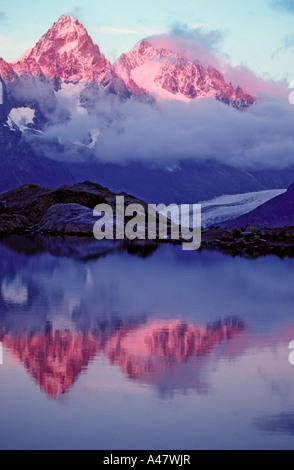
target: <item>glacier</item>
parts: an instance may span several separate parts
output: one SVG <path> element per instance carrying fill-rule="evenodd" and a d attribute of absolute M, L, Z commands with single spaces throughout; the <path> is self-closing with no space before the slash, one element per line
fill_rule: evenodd
<path fill-rule="evenodd" d="M 248 213 L 266 202 L 286 192 L 286 189 L 278 189 L 274 190 L 266 190 L 241 194 L 229 195 L 224 195 L 201 203 L 202 209 L 202 226 L 205 228 L 222 223 L 226 221 L 231 220 Z"/>

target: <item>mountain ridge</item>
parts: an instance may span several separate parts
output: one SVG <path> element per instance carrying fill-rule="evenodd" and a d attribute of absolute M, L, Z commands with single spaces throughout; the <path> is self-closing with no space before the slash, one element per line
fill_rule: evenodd
<path fill-rule="evenodd" d="M 94 83 L 99 85 L 103 88 L 111 87 L 116 93 L 124 95 L 130 94 L 141 96 L 145 94 L 154 96 L 154 91 L 161 95 L 166 92 L 165 98 L 192 99 L 202 97 L 215 98 L 237 108 L 246 107 L 255 103 L 255 98 L 243 92 L 242 88 L 238 87 L 234 89 L 232 85 L 226 82 L 221 72 L 210 65 L 206 71 L 199 61 L 192 62 L 185 57 L 168 49 L 155 49 L 147 39 L 143 39 L 130 51 L 120 56 L 114 64 L 110 63 L 100 51 L 99 46 L 95 44 L 85 28 L 77 19 L 67 15 L 63 15 L 49 29 L 32 48 L 24 52 L 16 61 L 9 63 L 0 58 L 0 77 L 3 81 L 9 83 L 26 78 L 44 80 L 52 80 L 61 83 Z M 153 85 L 146 88 L 140 85 L 132 75 L 133 70 L 145 66 L 154 68 L 154 63 L 151 64 L 150 58 L 154 59 L 159 67 L 153 79 Z M 136 55 L 137 63 L 133 64 Z"/>
<path fill-rule="evenodd" d="M 255 103 L 255 99 L 253 96 L 244 93 L 241 87 L 234 89 L 231 83 L 227 84 L 222 73 L 210 65 L 206 70 L 198 60 L 191 61 L 183 55 L 164 48 L 155 48 L 148 39 L 143 39 L 129 52 L 120 56 L 114 64 L 114 67 L 117 72 L 125 81 L 127 86 L 131 89 L 137 91 L 144 90 L 144 86 L 161 98 L 168 96 L 163 92 L 167 92 L 180 99 L 192 99 L 205 97 L 218 99 L 237 108 L 246 107 Z M 146 71 L 147 67 L 154 75 L 152 85 Z M 137 71 L 143 69 L 140 76 Z"/>

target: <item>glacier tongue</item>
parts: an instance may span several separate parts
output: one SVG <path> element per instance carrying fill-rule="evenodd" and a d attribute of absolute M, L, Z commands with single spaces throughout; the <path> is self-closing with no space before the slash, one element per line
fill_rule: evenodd
<path fill-rule="evenodd" d="M 279 189 L 277 190 L 269 190 L 232 195 L 224 195 L 201 203 L 202 207 L 202 226 L 206 228 L 212 225 L 216 225 L 226 221 L 231 220 L 240 216 L 248 213 L 269 200 L 288 191 L 285 189 Z"/>

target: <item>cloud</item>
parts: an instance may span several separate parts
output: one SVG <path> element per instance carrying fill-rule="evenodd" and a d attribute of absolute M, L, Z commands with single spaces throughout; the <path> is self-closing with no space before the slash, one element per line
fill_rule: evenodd
<path fill-rule="evenodd" d="M 165 48 L 177 52 L 192 61 L 197 59 L 206 67 L 215 63 L 218 65 L 220 52 L 219 47 L 225 38 L 225 34 L 219 30 L 215 30 L 206 32 L 202 26 L 191 29 L 185 24 L 174 23 L 169 33 L 165 34 L 155 35 L 148 38 L 156 48 Z"/>
<path fill-rule="evenodd" d="M 206 33 L 202 25 L 194 28 L 189 28 L 187 24 L 182 24 L 175 22 L 171 29 L 170 34 L 175 36 L 185 38 L 194 41 L 194 42 L 202 44 L 206 49 L 215 50 L 217 45 L 222 43 L 225 38 L 225 33 L 220 30 L 211 30 Z"/>
<path fill-rule="evenodd" d="M 291 35 L 287 35 L 284 39 L 282 46 L 281 46 L 275 50 L 271 56 L 272 59 L 274 59 L 279 56 L 285 52 L 294 52 L 294 34 L 289 34 Z"/>
<path fill-rule="evenodd" d="M 222 72 L 227 82 L 231 82 L 234 87 L 241 86 L 245 92 L 256 96 L 260 93 L 266 93 L 278 96 L 287 97 L 288 93 L 286 81 L 277 82 L 272 80 L 263 79 L 246 67 L 242 65 L 233 65 L 228 56 L 222 53 L 221 46 L 227 34 L 220 30 L 206 31 L 202 25 L 191 30 L 187 25 L 175 23 L 172 27 L 170 33 L 151 36 L 147 39 L 158 49 L 163 48 L 174 51 L 186 57 L 191 61 L 198 60 L 206 68 L 212 66 Z"/>
<path fill-rule="evenodd" d="M 83 22 L 84 14 L 84 8 L 82 7 L 75 7 L 67 13 L 68 15 L 77 19 L 81 22 Z"/>
<path fill-rule="evenodd" d="M 215 159 L 225 163 L 239 166 L 244 168 L 261 167 L 286 167 L 294 163 L 294 140 L 293 136 L 294 114 L 294 108 L 288 102 L 265 96 L 262 102 L 243 112 L 238 111 L 213 100 L 205 99 L 194 101 L 188 104 L 177 102 L 165 102 L 152 106 L 147 110 L 140 105 L 136 107 L 131 105 L 128 109 L 124 109 L 124 119 L 111 128 L 103 129 L 100 143 L 97 147 L 97 154 L 99 158 L 120 160 L 132 157 L 136 159 L 167 164 L 179 161 L 184 158 L 190 158 L 199 161 L 210 159 Z"/>
<path fill-rule="evenodd" d="M 276 0 L 271 2 L 272 7 L 277 10 L 284 11 L 291 14 L 294 14 L 294 0 Z"/>
<path fill-rule="evenodd" d="M 223 163 L 247 169 L 258 168 L 286 168 L 294 163 L 294 106 L 290 105 L 289 101 L 281 98 L 265 95 L 253 106 L 243 111 L 239 111 L 215 100 L 207 99 L 194 100 L 189 103 L 173 101 L 163 101 L 151 104 L 130 100 L 122 101 L 113 96 L 100 94 L 95 106 L 88 110 L 78 106 L 74 109 L 70 101 L 60 100 L 57 115 L 71 115 L 71 119 L 64 123 L 51 118 L 51 122 L 42 138 L 49 143 L 46 150 L 54 148 L 51 157 L 56 159 L 81 160 L 90 157 L 105 162 L 125 163 L 130 160 L 168 167 L 179 164 L 182 159 L 193 159 L 199 162 L 214 159 Z M 58 155 L 56 148 L 49 144 L 56 139 L 65 146 L 63 153 Z"/>

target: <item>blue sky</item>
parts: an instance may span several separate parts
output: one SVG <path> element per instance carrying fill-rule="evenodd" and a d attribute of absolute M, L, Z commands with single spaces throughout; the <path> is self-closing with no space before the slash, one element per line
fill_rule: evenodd
<path fill-rule="evenodd" d="M 6 61 L 13 61 L 26 49 L 33 46 L 38 40 L 63 13 L 77 17 L 84 24 L 92 38 L 107 58 L 112 62 L 122 53 L 132 48 L 139 39 L 152 35 L 172 33 L 193 38 L 193 30 L 202 31 L 204 40 L 220 54 L 226 57 L 235 65 L 245 66 L 264 78 L 294 80 L 294 0 L 147 0 L 85 0 L 80 5 L 78 0 L 52 0 L 48 2 L 37 0 L 12 0 L 8 2 L 0 1 L 0 54 Z"/>

